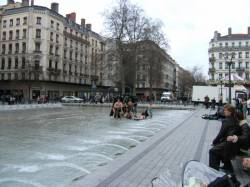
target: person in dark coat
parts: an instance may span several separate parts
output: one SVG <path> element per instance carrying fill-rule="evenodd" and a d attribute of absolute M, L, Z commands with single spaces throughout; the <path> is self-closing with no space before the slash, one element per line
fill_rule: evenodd
<path fill-rule="evenodd" d="M 250 148 L 250 128 L 247 122 L 244 117 L 244 114 L 240 113 L 238 113 L 237 116 L 238 117 L 240 130 L 238 135 L 236 135 L 228 136 L 227 139 L 228 142 L 232 142 L 233 144 L 232 149 L 236 151 L 233 152 L 239 152 L 241 148 L 242 149 L 247 150 Z"/>
<path fill-rule="evenodd" d="M 231 159 L 235 156 L 235 152 L 231 150 L 232 146 L 232 142 L 227 141 L 227 137 L 233 135 L 239 135 L 240 128 L 238 124 L 239 123 L 237 117 L 235 108 L 231 105 L 228 104 L 224 106 L 224 112 L 225 118 L 222 122 L 222 125 L 220 130 L 218 134 L 215 138 L 212 143 L 213 147 L 209 150 L 209 166 L 217 170 L 219 170 L 220 165 L 220 161 L 224 163 L 224 169 L 226 170 L 233 171 L 233 168 L 231 163 Z"/>

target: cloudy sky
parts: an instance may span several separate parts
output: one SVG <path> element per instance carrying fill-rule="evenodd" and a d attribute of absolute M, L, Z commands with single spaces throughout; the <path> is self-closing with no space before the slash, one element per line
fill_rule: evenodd
<path fill-rule="evenodd" d="M 222 35 L 226 35 L 228 27 L 231 27 L 233 33 L 247 33 L 247 27 L 250 26 L 250 0 L 168 0 L 131 0 L 132 3 L 135 3 L 142 7 L 145 11 L 146 15 L 155 19 L 160 19 L 164 24 L 164 30 L 170 45 L 168 52 L 182 67 L 189 69 L 196 65 L 200 66 L 205 75 L 207 75 L 208 67 L 208 45 L 210 40 L 213 36 L 214 31 L 218 30 Z M 50 2 L 55 2 L 59 3 L 59 12 L 63 15 L 74 11 L 77 15 L 77 22 L 80 23 L 80 18 L 85 18 L 88 23 L 92 23 L 92 29 L 99 33 L 103 33 L 103 18 L 102 14 L 104 10 L 110 8 L 115 1 L 116 0 L 38 0 L 34 0 L 36 5 L 40 5 L 50 7 Z M 0 0 L 0 5 L 5 4 L 6 0 Z"/>

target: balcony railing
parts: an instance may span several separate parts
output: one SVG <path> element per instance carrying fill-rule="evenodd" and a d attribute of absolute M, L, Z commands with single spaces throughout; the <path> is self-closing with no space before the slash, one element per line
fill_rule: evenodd
<path fill-rule="evenodd" d="M 93 80 L 97 81 L 98 80 L 98 76 L 94 75 L 91 75 L 91 80 Z"/>
<path fill-rule="evenodd" d="M 47 71 L 52 74 L 57 75 L 58 75 L 62 72 L 61 71 L 60 69 L 50 68 L 51 67 L 47 68 Z"/>
<path fill-rule="evenodd" d="M 211 68 L 209 68 L 209 73 L 213 73 L 217 70 L 213 67 Z"/>
<path fill-rule="evenodd" d="M 29 68 L 31 71 L 38 72 L 42 72 L 42 66 L 30 66 Z"/>
<path fill-rule="evenodd" d="M 241 67 L 237 67 L 236 70 L 238 72 L 244 72 L 245 70 L 245 68 Z"/>

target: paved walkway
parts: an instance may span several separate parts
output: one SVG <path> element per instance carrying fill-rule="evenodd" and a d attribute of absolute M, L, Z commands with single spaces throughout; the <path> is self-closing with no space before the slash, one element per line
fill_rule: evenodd
<path fill-rule="evenodd" d="M 101 168 L 86 177 L 75 179 L 71 187 L 82 187 L 86 186 L 90 187 L 94 186 L 103 187 L 137 187 L 151 186 L 151 179 L 167 171 L 171 173 L 173 179 L 176 183 L 180 183 L 183 165 L 189 160 L 196 159 L 208 165 L 208 152 L 212 140 L 217 133 L 220 127 L 220 121 L 212 120 L 205 120 L 201 118 L 201 115 L 209 112 L 213 113 L 215 112 L 204 109 L 200 109 L 195 111 L 186 119 L 176 127 L 167 129 L 157 134 L 149 140 L 140 144 L 135 148 L 118 158 L 108 165 Z M 240 175 L 241 181 L 246 182 L 249 177 L 242 172 L 237 171 Z"/>

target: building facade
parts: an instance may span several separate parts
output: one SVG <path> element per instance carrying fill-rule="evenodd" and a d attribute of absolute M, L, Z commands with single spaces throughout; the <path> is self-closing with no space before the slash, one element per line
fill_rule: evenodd
<path fill-rule="evenodd" d="M 209 44 L 209 48 L 208 52 L 209 56 L 209 84 L 220 84 L 220 80 L 227 82 L 229 75 L 229 70 L 228 61 L 232 62 L 230 69 L 232 74 L 236 74 L 245 81 L 239 80 L 233 80 L 233 82 L 243 84 L 249 84 L 250 82 L 249 76 L 250 70 L 249 64 L 250 62 L 250 55 L 249 57 L 250 49 L 250 27 L 248 27 L 248 32 L 245 34 L 233 34 L 231 28 L 228 28 L 228 34 L 223 36 L 219 32 L 215 31 L 214 36 L 211 40 Z M 230 58 L 233 53 L 233 59 Z"/>
<path fill-rule="evenodd" d="M 36 99 L 38 96 L 45 95 L 52 99 L 54 99 L 64 95 L 87 96 L 93 92 L 97 86 L 103 86 L 102 78 L 103 76 L 103 54 L 105 49 L 105 45 L 101 36 L 91 30 L 91 24 L 85 24 L 85 19 L 81 19 L 81 24 L 76 24 L 76 14 L 72 13 L 68 14 L 64 17 L 58 13 L 59 4 L 55 3 L 51 3 L 51 9 L 40 6 L 29 5 L 29 0 L 23 0 L 22 3 L 15 3 L 9 0 L 7 5 L 0 7 L 0 78 L 0 95 L 9 94 L 25 100 Z"/>
<path fill-rule="evenodd" d="M 158 45 L 151 41 L 142 41 L 137 43 L 137 54 L 135 58 L 137 62 L 133 64 L 128 65 L 132 72 L 128 72 L 130 77 L 136 76 L 133 81 L 134 85 L 129 84 L 128 86 L 126 82 L 127 89 L 124 91 L 132 93 L 132 87 L 135 87 L 135 94 L 140 97 L 146 96 L 150 96 L 151 91 L 154 97 L 159 99 L 163 91 L 171 91 L 175 92 L 177 87 L 176 76 L 176 67 L 177 65 L 174 59 L 162 49 Z M 119 73 L 119 56 L 116 52 L 116 46 L 115 41 L 111 40 L 107 40 L 106 46 L 105 71 L 107 74 L 105 75 L 106 85 L 109 85 L 110 88 L 119 87 L 117 84 L 117 80 L 120 80 Z M 127 46 L 128 50 L 134 49 L 130 45 L 131 49 Z"/>

